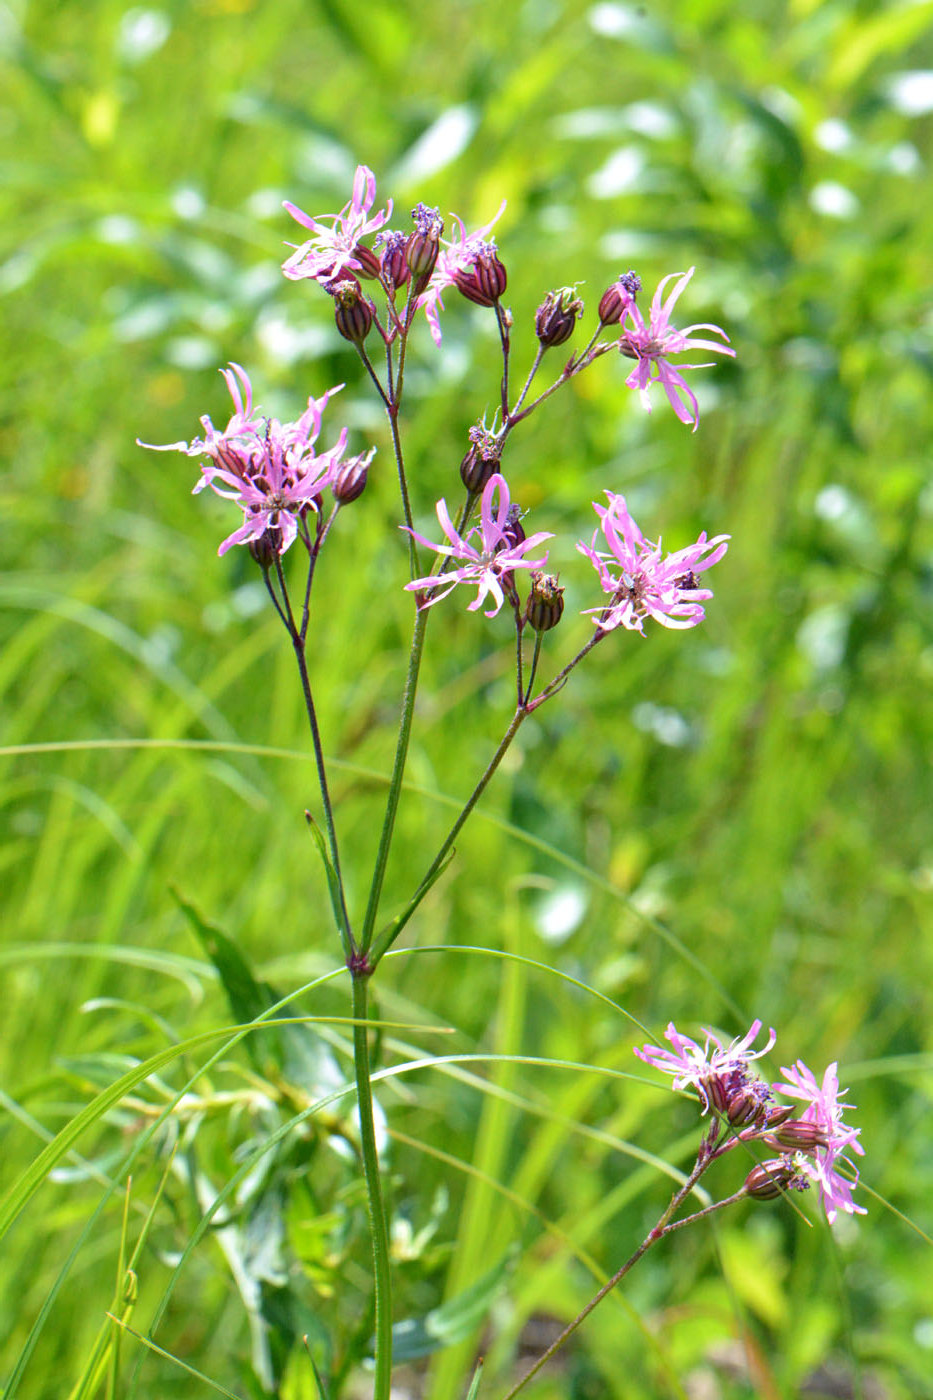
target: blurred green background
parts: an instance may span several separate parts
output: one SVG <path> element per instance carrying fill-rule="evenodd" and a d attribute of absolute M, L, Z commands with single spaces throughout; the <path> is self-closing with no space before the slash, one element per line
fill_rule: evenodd
<path fill-rule="evenodd" d="M 200 0 L 147 7 L 12 2 L 0 14 L 2 167 L 1 835 L 3 1012 L 0 1177 L 6 1190 L 100 1088 L 175 1039 L 236 1019 L 173 888 L 235 942 L 260 976 L 286 993 L 339 963 L 301 810 L 316 800 L 290 652 L 245 550 L 215 557 L 234 522 L 223 502 L 189 495 L 197 464 L 133 445 L 194 437 L 202 412 L 227 421 L 219 364 L 246 364 L 261 404 L 284 418 L 339 380 L 348 386 L 327 417 L 380 449 L 369 491 L 343 518 L 319 571 L 312 648 L 352 895 L 364 900 L 411 623 L 390 450 L 378 406 L 318 289 L 281 278 L 287 198 L 315 214 L 340 208 L 363 161 L 403 218 L 418 198 L 481 224 L 508 198 L 496 237 L 508 269 L 517 367 L 531 362 L 533 310 L 548 288 L 577 282 L 590 310 L 618 272 L 636 267 L 649 290 L 668 272 L 697 265 L 675 319 L 726 326 L 739 358 L 692 376 L 704 417 L 692 435 L 658 396 L 650 419 L 622 383 L 627 366 L 610 355 L 515 435 L 508 466 L 513 492 L 554 540 L 569 608 L 546 650 L 555 669 L 585 637 L 593 580 L 574 548 L 605 488 L 624 492 L 645 533 L 679 549 L 702 528 L 734 536 L 701 629 L 610 638 L 522 735 L 442 881 L 406 932 L 406 947 L 483 945 L 547 964 L 610 996 L 651 1030 L 714 1024 L 731 1038 L 758 1015 L 780 1035 L 772 1065 L 838 1061 L 862 1130 L 866 1216 L 828 1230 L 811 1205 L 742 1207 L 657 1249 L 527 1394 L 544 1397 L 933 1396 L 933 1310 L 929 1286 L 933 838 L 930 831 L 931 511 L 933 4 L 684 0 L 666 4 Z M 640 1075 L 630 1047 L 647 1037 L 603 1002 L 529 964 L 453 952 L 400 955 L 379 973 L 384 1017 L 454 1031 L 385 1034 L 383 1065 L 440 1053 L 554 1057 L 634 1077 L 488 1061 L 390 1078 L 383 1087 L 400 1318 L 425 1342 L 425 1318 L 447 1298 L 450 1346 L 399 1370 L 400 1395 L 461 1396 L 478 1349 L 489 1357 L 483 1394 L 498 1395 L 628 1253 L 668 1200 L 670 1181 L 646 1153 L 689 1167 L 695 1110 Z M 154 1202 L 130 1325 L 146 1333 L 171 1278 L 174 1290 L 154 1336 L 166 1357 L 125 1336 L 116 1366 L 103 1313 L 121 1302 L 122 1189 L 103 1197 L 143 1128 L 216 1048 L 215 1042 L 141 1086 L 83 1133 L 6 1237 L 0 1267 L 4 1395 L 313 1395 L 303 1332 L 325 1371 L 365 1396 L 369 1269 L 361 1194 L 339 1111 L 310 1121 L 237 1188 L 176 1275 L 178 1258 L 216 1190 L 307 1101 L 240 1045 L 198 1080 L 186 1107 L 134 1163 L 128 1249 Z M 505 725 L 513 693 L 508 620 L 484 621 L 451 599 L 434 618 L 386 909 L 400 906 Z M 497 402 L 496 343 L 490 317 L 450 296 L 442 351 L 416 335 L 404 418 L 417 514 L 427 527 L 438 495 L 456 498 L 467 427 Z M 346 1078 L 346 1026 L 308 1034 L 307 1092 Z M 347 1014 L 340 981 L 294 1004 L 304 1014 Z"/>

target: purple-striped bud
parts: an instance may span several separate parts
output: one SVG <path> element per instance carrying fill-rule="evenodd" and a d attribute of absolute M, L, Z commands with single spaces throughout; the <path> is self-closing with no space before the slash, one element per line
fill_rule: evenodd
<path fill-rule="evenodd" d="M 641 287 L 641 280 L 635 272 L 630 270 L 619 277 L 604 293 L 600 301 L 598 311 L 600 324 L 605 326 L 615 324 L 621 321 L 630 306 L 634 304 L 636 296 Z"/>
<path fill-rule="evenodd" d="M 503 445 L 494 433 L 489 432 L 482 424 L 477 424 L 469 430 L 470 446 L 460 464 L 460 473 L 464 486 L 473 493 L 480 492 L 495 472 L 499 470 Z"/>
<path fill-rule="evenodd" d="M 531 572 L 531 591 L 528 598 L 525 611 L 525 622 L 540 634 L 552 629 L 560 622 L 564 608 L 563 591 L 557 577 L 536 570 Z"/>
<path fill-rule="evenodd" d="M 495 243 L 489 242 L 478 246 L 473 258 L 472 270 L 459 270 L 454 273 L 455 284 L 463 296 L 475 304 L 485 307 L 493 307 L 507 288 L 507 270 L 498 257 Z"/>
<path fill-rule="evenodd" d="M 388 231 L 383 234 L 377 234 L 376 239 L 377 246 L 381 243 L 381 265 L 383 279 L 390 289 L 396 290 L 407 283 L 410 277 L 410 270 L 406 257 L 407 235 L 401 231 Z"/>
<path fill-rule="evenodd" d="M 503 530 L 504 540 L 503 547 L 512 549 L 526 540 L 526 534 L 521 524 L 522 511 L 519 505 L 512 503 L 509 507 Z"/>
<path fill-rule="evenodd" d="M 749 1084 L 730 1097 L 726 1106 L 726 1117 L 733 1126 L 740 1127 L 763 1121 L 766 1113 L 760 1094 L 755 1092 L 755 1084 Z"/>
<path fill-rule="evenodd" d="M 552 348 L 562 345 L 570 337 L 577 319 L 582 315 L 584 308 L 583 300 L 576 296 L 575 288 L 565 287 L 549 293 L 536 311 L 535 322 L 536 333 L 542 348 Z"/>
<path fill-rule="evenodd" d="M 440 238 L 445 226 L 438 210 L 419 203 L 412 211 L 412 217 L 415 223 L 415 230 L 407 239 L 405 253 L 407 264 L 419 290 L 423 290 L 436 264 L 440 248 Z"/>
<path fill-rule="evenodd" d="M 247 546 L 250 556 L 265 572 L 271 567 L 277 555 L 281 552 L 282 532 L 278 527 L 269 526 L 258 538 L 250 539 Z"/>
<path fill-rule="evenodd" d="M 810 1184 L 809 1180 L 793 1159 L 782 1157 L 758 1164 L 749 1172 L 744 1184 L 747 1194 L 758 1200 L 774 1200 L 789 1190 L 806 1190 Z"/>
<path fill-rule="evenodd" d="M 361 345 L 370 332 L 373 322 L 373 306 L 364 296 L 358 282 L 354 279 L 328 284 L 327 289 L 333 295 L 335 304 L 335 322 L 340 335 L 355 344 Z"/>
<path fill-rule="evenodd" d="M 378 255 L 372 250 L 361 243 L 357 243 L 353 250 L 353 259 L 360 264 L 357 270 L 358 275 L 367 278 L 378 279 L 381 271 L 381 264 Z"/>
<path fill-rule="evenodd" d="M 790 1120 L 778 1126 L 776 1130 L 769 1131 L 766 1140 L 781 1150 L 800 1151 L 811 1153 L 828 1145 L 830 1139 L 826 1131 L 816 1123 L 802 1120 Z"/>
<path fill-rule="evenodd" d="M 352 502 L 359 498 L 366 487 L 369 467 L 374 453 L 374 449 L 367 453 L 358 455 L 339 464 L 331 483 L 331 487 L 334 498 L 341 506 Z"/>

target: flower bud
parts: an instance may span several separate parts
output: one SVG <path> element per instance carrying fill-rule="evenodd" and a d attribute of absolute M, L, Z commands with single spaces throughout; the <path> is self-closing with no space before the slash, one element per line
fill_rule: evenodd
<path fill-rule="evenodd" d="M 762 1121 L 766 1112 L 760 1093 L 756 1092 L 756 1085 L 749 1084 L 739 1090 L 728 1099 L 725 1110 L 728 1120 L 733 1126 L 740 1127 Z"/>
<path fill-rule="evenodd" d="M 494 433 L 489 432 L 482 424 L 477 424 L 469 430 L 470 447 L 460 463 L 460 473 L 464 486 L 473 493 L 481 491 L 491 477 L 499 468 L 502 451 L 502 444 Z"/>
<path fill-rule="evenodd" d="M 369 333 L 373 322 L 373 310 L 371 305 L 362 293 L 359 283 L 354 280 L 342 280 L 328 285 L 328 289 L 334 297 L 336 327 L 343 337 L 355 344 L 361 345 Z"/>
<path fill-rule="evenodd" d="M 282 539 L 281 530 L 277 527 L 268 527 L 260 537 L 249 540 L 248 545 L 249 554 L 258 565 L 265 571 L 271 567 L 276 557 L 281 551 L 281 543 Z"/>
<path fill-rule="evenodd" d="M 412 211 L 412 217 L 415 223 L 415 231 L 408 237 L 405 247 L 405 257 L 412 276 L 421 290 L 425 286 L 436 264 L 440 248 L 440 239 L 444 226 L 438 210 L 419 203 Z"/>
<path fill-rule="evenodd" d="M 377 254 L 372 250 L 361 243 L 357 243 L 353 250 L 353 259 L 360 265 L 357 271 L 358 275 L 368 278 L 377 279 L 381 271 L 381 263 Z"/>
<path fill-rule="evenodd" d="M 458 270 L 454 272 L 454 282 L 461 294 L 478 306 L 493 307 L 505 290 L 507 283 L 507 270 L 498 257 L 495 243 L 489 242 L 478 246 L 473 258 L 472 270 Z"/>
<path fill-rule="evenodd" d="M 818 1148 L 828 1146 L 829 1138 L 825 1130 L 816 1123 L 802 1120 L 791 1120 L 781 1124 L 776 1130 L 768 1132 L 767 1141 L 780 1149 L 793 1151 L 797 1150 L 812 1154 Z"/>
<path fill-rule="evenodd" d="M 514 548 L 526 540 L 526 534 L 521 524 L 522 510 L 516 503 L 512 503 L 509 507 L 505 523 L 503 527 L 504 540 L 502 548 Z"/>
<path fill-rule="evenodd" d="M 410 271 L 406 258 L 407 235 L 400 231 L 389 231 L 376 236 L 377 245 L 381 242 L 381 268 L 384 281 L 392 289 L 397 289 L 407 283 L 410 277 Z"/>
<path fill-rule="evenodd" d="M 535 570 L 531 574 L 531 589 L 525 611 L 525 621 L 539 634 L 550 630 L 559 623 L 564 609 L 563 588 L 559 587 L 558 577 Z"/>
<path fill-rule="evenodd" d="M 604 293 L 599 304 L 598 312 L 601 325 L 611 325 L 620 322 L 630 306 L 634 303 L 637 293 L 641 288 L 641 280 L 635 272 L 630 270 L 619 277 Z"/>
<path fill-rule="evenodd" d="M 787 1191 L 807 1189 L 810 1183 L 795 1161 L 786 1157 L 774 1159 L 758 1164 L 749 1172 L 744 1184 L 747 1194 L 758 1200 L 771 1200 L 777 1198 Z"/>
<path fill-rule="evenodd" d="M 582 300 L 576 296 L 575 288 L 565 287 L 548 293 L 545 299 L 537 309 L 535 319 L 536 334 L 542 347 L 546 349 L 560 346 L 570 337 L 576 321 L 585 309 Z"/>
<path fill-rule="evenodd" d="M 332 480 L 331 487 L 334 498 L 341 506 L 355 501 L 363 492 L 367 483 L 369 467 L 374 453 L 374 449 L 368 453 L 355 456 L 339 464 Z"/>

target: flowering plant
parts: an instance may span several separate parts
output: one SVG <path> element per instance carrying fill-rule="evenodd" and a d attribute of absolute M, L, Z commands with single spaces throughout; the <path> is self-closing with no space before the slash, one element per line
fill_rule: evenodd
<path fill-rule="evenodd" d="M 392 1262 L 372 1066 L 372 985 L 383 960 L 454 853 L 454 842 L 528 716 L 557 696 L 589 653 L 619 628 L 644 634 L 646 621 L 681 630 L 698 626 L 713 595 L 706 574 L 728 551 L 728 534 L 706 535 L 668 554 L 642 534 L 621 494 L 607 490 L 607 505 L 594 501 L 598 530 L 576 548 L 593 565 L 600 591 L 575 655 L 542 683 L 538 673 L 547 638 L 564 614 L 564 586 L 547 569 L 552 531 L 526 529 L 503 466 L 513 432 L 610 350 L 638 362 L 624 381 L 648 410 L 650 383 L 660 382 L 678 419 L 696 430 L 700 408 L 683 374 L 703 366 L 671 363 L 671 357 L 699 348 L 734 355 L 722 328 L 698 324 L 678 332 L 669 319 L 694 270 L 662 278 L 645 319 L 638 306 L 641 279 L 626 271 L 603 293 L 588 341 L 568 358 L 546 388 L 534 389 L 546 355 L 569 340 L 586 309 L 573 286 L 549 291 L 535 315 L 536 352 L 520 388 L 513 390 L 512 313 L 502 304 L 508 276 L 491 233 L 506 205 L 471 235 L 457 215 L 449 241 L 439 210 L 418 203 L 411 231 L 387 228 L 392 202 L 374 214 L 377 181 L 369 167 L 358 167 L 349 202 L 337 215 L 311 217 L 290 202 L 285 209 L 311 236 L 284 261 L 285 277 L 314 282 L 332 300 L 336 330 L 354 347 L 384 410 L 399 489 L 400 522 L 408 566 L 397 587 L 413 596 L 412 638 L 393 763 L 372 877 L 363 910 L 354 911 L 343 873 L 340 839 L 315 699 L 319 683 L 308 657 L 308 635 L 317 562 L 344 509 L 364 495 L 376 447 L 348 455 L 349 430 L 342 426 L 318 452 L 325 410 L 339 386 L 314 399 L 295 422 L 281 423 L 254 408 L 252 382 L 239 364 L 223 371 L 235 411 L 221 433 L 204 416 L 202 437 L 160 447 L 203 459 L 196 494 L 208 486 L 239 512 L 239 525 L 219 544 L 220 555 L 239 544 L 248 547 L 294 650 L 318 776 L 323 833 L 309 814 L 325 870 L 333 918 L 351 987 L 358 1148 L 365 1179 L 372 1242 L 375 1400 L 389 1397 L 393 1354 Z M 740 1199 L 768 1199 L 817 1181 L 828 1216 L 862 1209 L 852 1201 L 847 1153 L 861 1153 L 857 1131 L 843 1124 L 834 1065 L 819 1086 L 800 1061 L 777 1092 L 806 1102 L 799 1120 L 749 1068 L 775 1044 L 752 1049 L 762 1027 L 756 1019 L 746 1035 L 727 1045 L 710 1030 L 704 1047 L 668 1026 L 669 1050 L 647 1045 L 635 1051 L 644 1062 L 672 1076 L 675 1089 L 694 1089 L 710 1122 L 693 1169 L 647 1239 L 511 1393 L 522 1386 L 647 1249 L 669 1233 Z M 493 619 L 505 608 L 515 633 L 515 705 L 493 754 L 399 915 L 380 923 L 381 898 L 403 786 L 428 623 L 461 583 L 477 590 L 466 611 Z M 464 497 L 454 510 L 444 497 L 435 504 L 441 542 L 417 530 L 400 416 L 409 341 L 424 310 L 434 344 L 442 342 L 439 314 L 451 289 L 493 315 L 502 354 L 494 424 L 474 423 L 459 470 Z M 726 1154 L 758 1145 L 773 1155 L 752 1165 L 741 1191 L 682 1220 L 672 1218 L 711 1163 Z M 307 572 L 296 590 L 293 563 L 284 556 L 297 543 Z M 385 368 L 377 369 L 367 345 L 381 342 Z"/>

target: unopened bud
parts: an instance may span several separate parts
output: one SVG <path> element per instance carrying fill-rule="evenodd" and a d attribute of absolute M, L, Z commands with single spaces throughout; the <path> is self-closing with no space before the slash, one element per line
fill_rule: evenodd
<path fill-rule="evenodd" d="M 495 434 L 490 432 L 480 423 L 469 429 L 470 446 L 460 464 L 460 473 L 464 486 L 473 493 L 479 492 L 499 468 L 502 451 L 502 444 Z"/>
<path fill-rule="evenodd" d="M 785 1105 L 773 1104 L 769 1109 L 766 1121 L 766 1126 L 770 1129 L 777 1127 L 791 1119 L 797 1110 L 796 1105 Z"/>
<path fill-rule="evenodd" d="M 826 1147 L 829 1141 L 827 1133 L 817 1123 L 801 1120 L 790 1120 L 778 1126 L 776 1130 L 769 1131 L 767 1140 L 779 1148 L 793 1151 L 798 1150 L 807 1153 L 815 1152 L 817 1148 Z"/>
<path fill-rule="evenodd" d="M 538 633 L 543 633 L 555 627 L 560 621 L 564 609 L 563 588 L 559 587 L 558 577 L 534 570 L 531 574 L 531 589 L 525 611 L 525 621 Z"/>
<path fill-rule="evenodd" d="M 455 284 L 462 295 L 475 304 L 485 307 L 492 307 L 505 291 L 507 283 L 507 270 L 498 257 L 495 243 L 489 242 L 478 246 L 473 258 L 472 270 L 459 270 L 454 273 Z"/>
<path fill-rule="evenodd" d="M 376 242 L 381 244 L 381 266 L 383 279 L 391 289 L 398 289 L 409 281 L 410 271 L 406 258 L 406 245 L 409 237 L 401 231 L 388 231 L 384 234 L 377 235 Z"/>
<path fill-rule="evenodd" d="M 634 301 L 637 293 L 641 288 L 641 280 L 634 271 L 629 271 L 620 276 L 604 293 L 599 304 L 598 312 L 601 325 L 610 325 L 619 323 Z"/>
<path fill-rule="evenodd" d="M 758 1200 L 769 1200 L 776 1199 L 788 1190 L 803 1190 L 809 1187 L 809 1180 L 793 1159 L 777 1158 L 758 1164 L 749 1172 L 744 1184 L 747 1194 Z"/>
<path fill-rule="evenodd" d="M 703 1090 L 705 1094 L 708 1106 L 718 1114 L 726 1114 L 729 1100 L 733 1089 L 730 1081 L 717 1074 L 713 1074 L 703 1080 Z M 702 1112 L 706 1111 L 705 1107 Z"/>
<path fill-rule="evenodd" d="M 353 249 L 353 260 L 359 264 L 357 271 L 358 275 L 368 278 L 377 279 L 381 271 L 381 263 L 377 254 L 373 250 L 358 242 Z"/>
<path fill-rule="evenodd" d="M 565 287 L 549 293 L 536 311 L 535 326 L 537 336 L 543 348 L 553 348 L 565 343 L 572 333 L 576 321 L 583 312 L 585 306 L 572 287 Z"/>
<path fill-rule="evenodd" d="M 412 276 L 422 289 L 429 279 L 437 260 L 440 248 L 440 239 L 444 226 L 438 210 L 419 203 L 412 211 L 412 217 L 415 223 L 415 231 L 408 237 L 405 247 L 405 257 Z"/>
<path fill-rule="evenodd" d="M 358 455 L 343 462 L 339 465 L 331 483 L 331 487 L 334 498 L 341 505 L 349 504 L 359 498 L 366 486 L 369 468 L 375 449 L 371 449 L 370 453 Z"/>
<path fill-rule="evenodd" d="M 365 297 L 356 281 L 342 280 L 327 286 L 334 298 L 336 327 L 341 335 L 354 344 L 361 345 L 371 330 L 373 319 L 372 306 Z"/>
<path fill-rule="evenodd" d="M 521 524 L 522 510 L 516 503 L 512 503 L 509 507 L 503 530 L 504 539 L 503 547 L 512 549 L 526 540 L 526 534 Z"/>
<path fill-rule="evenodd" d="M 747 1086 L 731 1096 L 726 1106 L 726 1115 L 732 1126 L 741 1127 L 762 1119 L 765 1110 L 760 1096 L 754 1092 L 754 1086 Z"/>
<path fill-rule="evenodd" d="M 256 563 L 265 571 L 271 567 L 276 557 L 281 551 L 282 536 L 279 527 L 268 527 L 259 538 L 251 539 L 248 543 L 248 551 Z"/>

